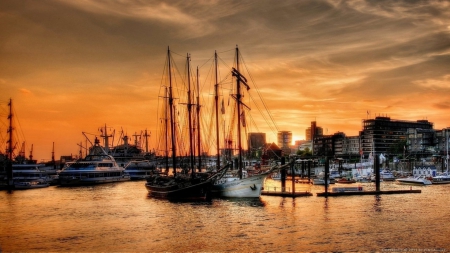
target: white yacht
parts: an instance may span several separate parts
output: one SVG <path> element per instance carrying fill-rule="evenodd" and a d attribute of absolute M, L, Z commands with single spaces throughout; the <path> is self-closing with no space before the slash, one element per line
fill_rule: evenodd
<path fill-rule="evenodd" d="M 396 182 L 403 184 L 407 184 L 424 185 L 430 185 L 433 183 L 424 176 L 414 176 L 416 177 L 398 178 L 397 177 Z"/>
<path fill-rule="evenodd" d="M 107 155 L 106 153 L 100 145 L 98 139 L 96 139 L 95 144 L 90 153 L 84 159 L 73 162 L 63 169 L 59 174 L 60 185 L 65 186 L 88 185 L 95 184 L 126 181 L 130 180 L 130 175 L 126 173 L 124 168 L 119 166 L 111 155 Z"/>
<path fill-rule="evenodd" d="M 14 189 L 26 189 L 43 188 L 49 186 L 49 178 L 46 172 L 39 170 L 39 167 L 44 165 L 38 164 L 13 164 L 12 167 Z"/>
<path fill-rule="evenodd" d="M 450 184 L 450 174 L 447 172 L 443 172 L 445 173 L 442 173 L 433 177 L 432 178 L 432 183 L 435 184 Z"/>

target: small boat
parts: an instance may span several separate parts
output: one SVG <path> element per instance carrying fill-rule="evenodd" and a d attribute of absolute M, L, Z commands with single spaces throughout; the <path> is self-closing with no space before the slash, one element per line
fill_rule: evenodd
<path fill-rule="evenodd" d="M 396 182 L 400 183 L 401 184 L 406 184 L 423 185 L 430 185 L 433 183 L 424 176 L 416 176 L 416 177 L 398 178 L 397 177 Z"/>
<path fill-rule="evenodd" d="M 277 173 L 273 173 L 270 177 L 272 178 L 270 179 L 277 180 L 281 180 L 281 173 L 279 172 L 275 172 Z"/>
<path fill-rule="evenodd" d="M 358 186 L 356 187 L 334 187 L 332 188 L 332 192 L 360 192 L 364 190 L 362 186 Z"/>
<path fill-rule="evenodd" d="M 436 176 L 432 177 L 432 184 L 450 184 L 450 176 L 448 172 L 445 172 L 441 174 Z"/>
<path fill-rule="evenodd" d="M 384 181 L 395 181 L 395 177 L 391 171 L 387 170 L 383 170 L 381 171 L 380 172 L 380 179 L 382 179 Z"/>
<path fill-rule="evenodd" d="M 315 185 L 325 185 L 325 179 L 323 178 L 314 178 L 312 182 Z M 328 185 L 332 183 L 331 182 L 329 178 L 327 181 Z"/>
<path fill-rule="evenodd" d="M 344 178 L 342 178 L 338 180 L 335 182 L 342 184 L 349 184 L 356 183 L 356 180 L 352 179 Z"/>
<path fill-rule="evenodd" d="M 26 189 L 43 188 L 49 186 L 49 178 L 46 172 L 39 170 L 39 167 L 44 165 L 38 164 L 12 164 L 13 174 L 13 179 L 14 189 Z"/>
<path fill-rule="evenodd" d="M 30 181 L 18 181 L 14 182 L 14 189 L 28 189 L 43 188 L 48 187 L 50 184 L 47 182 L 43 180 L 34 180 Z"/>
<path fill-rule="evenodd" d="M 68 166 L 62 169 L 59 173 L 59 181 L 61 186 L 68 186 L 89 185 L 105 183 L 128 181 L 130 180 L 130 176 L 125 172 L 124 168 L 119 166 L 116 162 L 113 156 L 107 154 L 99 144 L 99 141 L 96 137 L 95 143 L 90 152 L 85 158 L 68 164 Z"/>

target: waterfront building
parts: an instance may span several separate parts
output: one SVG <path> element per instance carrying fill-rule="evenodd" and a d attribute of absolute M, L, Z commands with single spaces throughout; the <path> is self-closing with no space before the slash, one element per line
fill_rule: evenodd
<path fill-rule="evenodd" d="M 434 151 L 435 155 L 446 156 L 448 153 L 448 148 L 450 148 L 450 128 L 444 128 L 446 129 L 439 130 L 435 130 L 434 141 Z"/>
<path fill-rule="evenodd" d="M 306 141 L 310 141 L 314 139 L 314 136 L 322 136 L 323 134 L 323 128 L 316 125 L 316 121 L 312 121 L 311 124 L 312 125 L 305 130 Z"/>
<path fill-rule="evenodd" d="M 435 137 L 436 131 L 432 129 L 410 128 L 407 131 L 407 135 L 406 148 L 409 154 L 413 154 L 417 156 L 418 155 L 423 157 L 430 156 L 435 152 L 436 143 L 435 142 Z"/>
<path fill-rule="evenodd" d="M 360 133 L 361 145 L 361 149 L 364 156 L 367 157 L 371 154 L 389 153 L 389 151 L 393 145 L 395 145 L 401 141 L 406 141 L 407 130 L 411 128 L 415 129 L 418 128 L 425 130 L 433 130 L 433 124 L 427 120 L 408 121 L 404 120 L 394 120 L 389 117 L 383 117 L 379 116 L 374 119 L 369 119 L 363 120 L 363 129 Z"/>
<path fill-rule="evenodd" d="M 292 132 L 290 131 L 279 131 L 277 137 L 278 142 L 278 146 L 280 147 L 283 153 L 283 155 L 289 155 L 291 152 L 290 146 L 292 142 Z"/>

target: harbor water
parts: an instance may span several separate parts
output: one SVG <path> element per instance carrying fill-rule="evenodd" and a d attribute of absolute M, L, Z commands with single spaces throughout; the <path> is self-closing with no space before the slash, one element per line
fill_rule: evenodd
<path fill-rule="evenodd" d="M 413 189 L 421 189 L 422 193 L 367 196 L 317 197 L 315 193 L 323 191 L 323 186 L 296 185 L 297 190 L 310 190 L 314 196 L 293 198 L 289 197 L 263 196 L 256 199 L 214 199 L 209 202 L 172 202 L 148 197 L 143 181 L 126 182 L 82 187 L 65 187 L 51 186 L 47 188 L 9 192 L 0 190 L 0 252 L 190 252 L 289 252 L 326 251 L 433 252 L 450 250 L 450 185 L 412 186 Z M 394 183 L 382 182 L 382 189 L 409 189 L 411 186 L 400 186 Z M 281 182 L 268 179 L 265 187 L 277 187 Z M 374 185 L 369 183 L 362 186 L 368 189 Z M 292 186 L 289 180 L 285 186 Z"/>

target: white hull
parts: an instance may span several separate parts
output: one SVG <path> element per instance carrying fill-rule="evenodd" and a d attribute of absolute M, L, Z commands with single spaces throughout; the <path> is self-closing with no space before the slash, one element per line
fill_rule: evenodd
<path fill-rule="evenodd" d="M 450 176 L 448 175 L 444 175 L 440 176 L 437 176 L 432 178 L 432 183 L 435 184 L 450 184 Z"/>
<path fill-rule="evenodd" d="M 406 184 L 423 185 L 431 185 L 432 183 L 431 181 L 424 178 L 420 178 L 414 177 L 416 178 L 410 177 L 406 178 L 400 178 L 396 179 L 397 182 L 402 184 Z"/>
<path fill-rule="evenodd" d="M 321 178 L 316 178 L 314 179 L 313 180 L 313 184 L 316 185 L 325 185 L 325 180 Z M 331 183 L 329 178 L 327 181 L 328 185 Z"/>
<path fill-rule="evenodd" d="M 256 175 L 241 179 L 237 178 L 226 178 L 222 181 L 214 185 L 213 186 L 212 191 L 213 195 L 218 197 L 241 198 L 245 198 L 260 197 L 264 182 L 268 174 L 264 174 Z"/>
<path fill-rule="evenodd" d="M 45 182 L 36 181 L 32 181 L 30 182 L 15 182 L 14 184 L 14 188 L 17 189 L 31 189 L 42 188 L 49 187 L 49 184 Z"/>
<path fill-rule="evenodd" d="M 115 177 L 106 177 L 100 178 L 102 177 L 94 178 L 79 178 L 74 177 L 70 178 L 71 177 L 66 177 L 60 178 L 60 185 L 63 186 L 71 186 L 86 185 L 90 185 L 108 183 L 118 182 L 129 181 L 131 177 L 127 176 L 117 176 Z"/>

